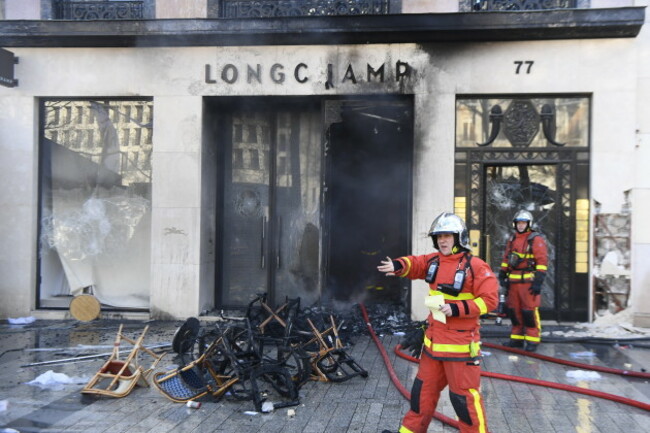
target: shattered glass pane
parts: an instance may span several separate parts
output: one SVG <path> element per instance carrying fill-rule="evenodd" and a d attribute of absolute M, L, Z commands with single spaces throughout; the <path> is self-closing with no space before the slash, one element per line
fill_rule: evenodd
<path fill-rule="evenodd" d="M 42 104 L 41 184 L 40 255 L 40 288 L 39 307 L 61 307 L 69 305 L 69 296 L 89 291 L 106 305 L 127 308 L 149 308 L 151 166 L 153 103 L 145 100 L 44 100 Z"/>
<path fill-rule="evenodd" d="M 499 270 L 507 241 L 514 233 L 512 222 L 514 215 L 518 210 L 523 209 L 530 211 L 534 217 L 533 228 L 545 235 L 548 251 L 548 265 L 547 276 L 544 283 L 542 301 L 542 307 L 550 307 L 554 305 L 555 289 L 553 282 L 555 278 L 555 246 L 554 242 L 556 213 L 558 209 L 556 189 L 557 167 L 553 165 L 513 165 L 509 166 L 486 166 L 486 232 L 490 237 L 490 264 L 494 270 Z"/>

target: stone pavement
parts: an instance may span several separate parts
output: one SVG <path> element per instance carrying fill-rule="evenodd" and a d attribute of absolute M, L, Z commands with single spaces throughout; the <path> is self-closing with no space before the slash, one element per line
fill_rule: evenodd
<path fill-rule="evenodd" d="M 295 417 L 289 417 L 287 407 L 267 414 L 252 413 L 252 402 L 206 399 L 200 408 L 192 409 L 169 400 L 154 387 L 146 388 L 137 387 L 125 398 L 92 397 L 82 396 L 79 391 L 103 363 L 107 356 L 80 361 L 30 366 L 25 365 L 110 352 L 119 324 L 125 323 L 124 334 L 136 339 L 147 323 L 151 328 L 143 342 L 150 347 L 170 343 L 181 321 L 115 321 L 101 319 L 87 324 L 71 320 L 41 321 L 25 326 L 0 325 L 0 431 L 39 432 L 145 433 L 190 432 L 279 432 L 334 433 L 343 432 L 376 433 L 385 428 L 396 430 L 409 405 L 392 383 L 376 346 L 368 335 L 358 335 L 349 352 L 369 373 L 368 378 L 356 377 L 342 383 L 307 382 L 300 390 L 300 405 L 295 407 Z M 625 404 L 545 387 L 483 377 L 482 388 L 491 433 L 525 433 L 532 432 L 623 433 L 650 432 L 650 411 Z M 518 355 L 497 349 L 486 348 L 483 369 L 487 371 L 570 384 L 614 394 L 650 404 L 650 385 L 647 379 L 600 373 L 598 378 L 569 379 L 566 374 L 580 369 Z M 619 346 L 589 342 L 546 342 L 539 349 L 542 354 L 575 361 L 571 355 L 592 356 L 576 361 L 637 371 L 650 368 L 650 349 L 645 347 Z M 381 337 L 400 381 L 409 389 L 417 370 L 417 365 L 396 356 L 393 349 L 402 337 L 391 335 Z M 77 383 L 40 388 L 25 383 L 50 370 L 77 379 Z M 483 342 L 499 343 L 507 328 L 485 325 Z M 455 418 L 446 390 L 437 409 L 439 413 Z M 172 352 L 162 359 L 158 369 L 165 371 L 180 361 Z M 433 420 L 428 432 L 458 432 L 454 428 Z"/>

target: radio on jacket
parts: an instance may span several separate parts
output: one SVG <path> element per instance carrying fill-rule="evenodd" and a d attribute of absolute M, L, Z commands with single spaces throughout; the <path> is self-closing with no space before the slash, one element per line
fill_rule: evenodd
<path fill-rule="evenodd" d="M 434 282 L 436 277 L 437 272 L 439 263 L 437 260 L 432 260 L 429 266 L 427 273 L 425 277 L 425 281 L 430 284 Z"/>
<path fill-rule="evenodd" d="M 508 266 L 512 269 L 516 268 L 525 260 L 514 252 L 511 252 L 508 257 Z"/>
<path fill-rule="evenodd" d="M 439 284 L 437 288 L 440 292 L 453 296 L 458 296 L 461 291 L 462 290 L 465 278 L 465 270 L 457 270 L 454 277 L 454 284 Z"/>

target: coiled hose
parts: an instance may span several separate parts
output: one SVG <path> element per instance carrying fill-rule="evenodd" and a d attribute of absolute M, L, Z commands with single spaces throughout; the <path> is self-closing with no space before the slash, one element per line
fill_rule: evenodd
<path fill-rule="evenodd" d="M 625 404 L 645 410 L 650 412 L 650 404 L 608 393 L 542 380 L 489 372 L 482 370 L 481 375 L 487 377 L 506 380 L 559 389 L 605 399 Z M 501 349 L 524 355 L 531 356 L 544 360 L 586 369 L 627 376 L 646 378 L 650 377 L 649 373 L 615 369 L 613 368 L 596 366 L 568 361 L 539 354 L 524 351 L 519 349 L 504 347 L 483 342 L 483 346 Z M 376 335 L 371 324 L 364 304 L 359 304 L 367 327 L 373 340 L 379 349 L 392 381 L 403 396 L 410 400 L 410 394 L 399 381 L 383 345 Z M 458 428 L 458 422 L 450 418 L 436 412 L 433 417 L 449 425 Z M 401 345 L 397 344 L 394 350 L 397 356 L 415 363 L 420 363 L 418 359 L 401 352 Z"/>

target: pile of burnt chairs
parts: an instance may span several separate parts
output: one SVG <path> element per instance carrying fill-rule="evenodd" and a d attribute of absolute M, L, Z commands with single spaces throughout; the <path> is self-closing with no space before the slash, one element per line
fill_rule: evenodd
<path fill-rule="evenodd" d="M 239 320 L 229 319 L 229 324 L 218 323 L 209 329 L 202 329 L 197 318 L 189 318 L 177 331 L 172 342 L 173 350 L 178 353 L 183 365 L 170 372 L 154 374 L 153 384 L 166 396 L 175 402 L 186 402 L 209 396 L 216 399 L 224 397 L 252 401 L 257 411 L 266 411 L 264 405 L 274 392 L 280 400 L 271 402 L 274 409 L 299 404 L 299 389 L 310 380 L 326 382 L 342 382 L 357 376 L 367 377 L 368 373 L 348 354 L 339 334 L 341 324 L 337 324 L 333 315 L 325 318 L 320 315 L 309 317 L 300 310 L 300 299 L 286 299 L 285 303 L 274 309 L 267 302 L 267 294 L 261 294 L 249 303 L 244 317 Z"/>

